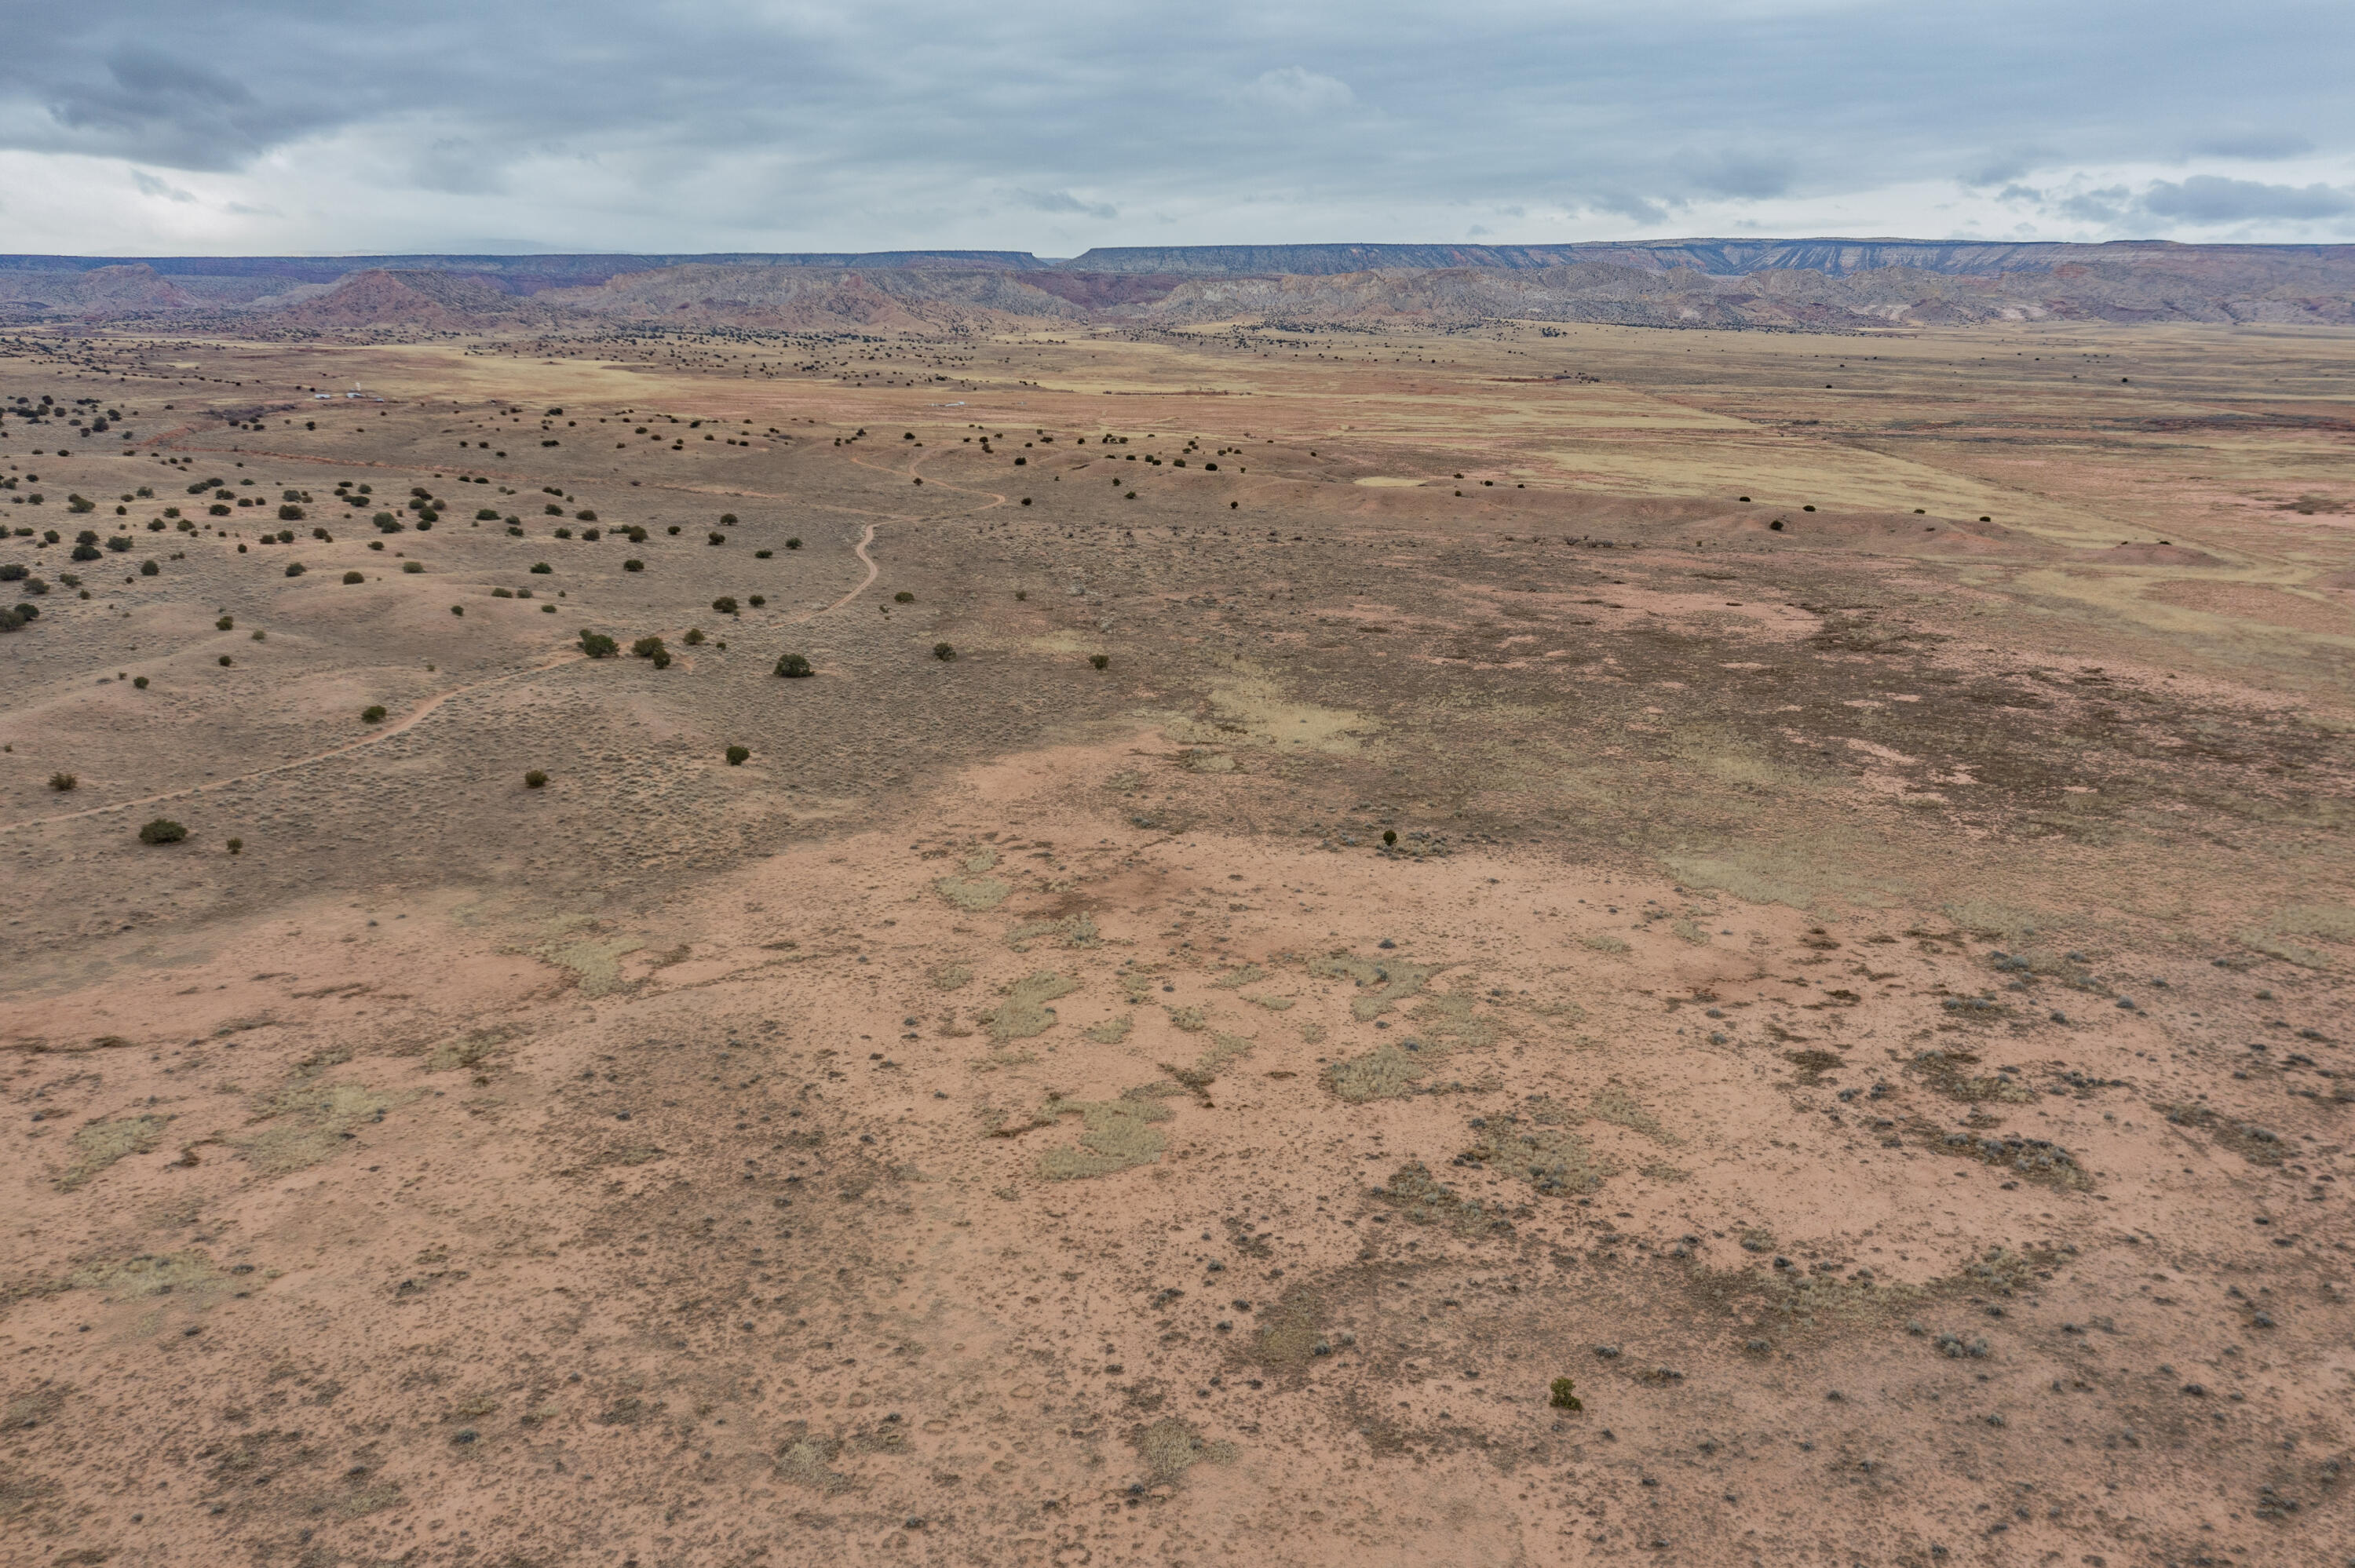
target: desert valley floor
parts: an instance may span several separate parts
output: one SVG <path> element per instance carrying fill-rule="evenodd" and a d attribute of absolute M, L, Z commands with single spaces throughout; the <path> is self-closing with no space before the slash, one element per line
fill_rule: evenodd
<path fill-rule="evenodd" d="M 2355 331 L 2066 323 L 1842 336 L 1498 324 L 1459 332 L 662 333 L 262 341 L 29 329 L 0 339 L 0 1056 L 9 1122 L 0 1285 L 0 1553 L 19 1563 L 938 1564 L 2321 1564 L 2355 1561 L 2350 776 L 2355 752 Z"/>

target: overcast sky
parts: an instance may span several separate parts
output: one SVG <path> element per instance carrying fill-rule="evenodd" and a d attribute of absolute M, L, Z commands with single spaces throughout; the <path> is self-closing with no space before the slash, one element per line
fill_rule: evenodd
<path fill-rule="evenodd" d="M 403 0 L 398 5 L 0 1 L 0 251 L 101 254 L 820 250 L 962 247 L 1072 255 L 1091 246 L 1337 241 L 1536 242 L 1704 235 L 1899 235 L 1934 238 L 2355 241 L 2355 5 L 2319 2 L 1712 0 L 1298 4 L 1113 5 L 764 0 Z"/>

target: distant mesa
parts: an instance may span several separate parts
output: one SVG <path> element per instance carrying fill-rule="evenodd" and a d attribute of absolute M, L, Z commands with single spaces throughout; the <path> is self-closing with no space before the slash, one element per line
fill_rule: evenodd
<path fill-rule="evenodd" d="M 1825 238 L 1512 246 L 1359 244 L 1098 248 L 1066 260 L 986 250 L 670 255 L 151 258 L 0 257 L 0 323 L 175 321 L 262 334 L 593 327 L 616 322 L 774 330 L 955 331 L 1018 324 L 1186 325 L 1247 321 L 1272 326 L 1378 323 L 1435 327 L 1496 321 L 1815 332 L 2039 321 L 2355 325 L 2355 246 L 2010 243 Z"/>

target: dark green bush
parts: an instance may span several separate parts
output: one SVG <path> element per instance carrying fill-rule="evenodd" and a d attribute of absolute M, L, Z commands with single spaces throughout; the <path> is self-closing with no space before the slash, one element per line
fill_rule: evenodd
<path fill-rule="evenodd" d="M 718 531 L 712 531 L 708 535 L 708 544 L 714 546 L 725 545 L 727 535 Z"/>
<path fill-rule="evenodd" d="M 284 575 L 289 577 L 294 577 L 304 575 L 306 569 L 302 563 L 291 563 L 284 568 Z"/>
<path fill-rule="evenodd" d="M 797 653 L 786 653 L 779 659 L 774 670 L 776 675 L 786 678 L 802 678 L 815 675 L 814 668 L 805 655 Z"/>
<path fill-rule="evenodd" d="M 380 723 L 386 717 L 387 710 L 382 705 L 372 705 L 363 709 L 360 715 L 364 723 L 371 725 Z"/>
<path fill-rule="evenodd" d="M 127 553 L 133 548 L 135 541 L 129 536 L 116 535 L 108 538 L 105 543 L 105 548 L 115 553 Z"/>
<path fill-rule="evenodd" d="M 511 599 L 515 597 L 514 591 L 504 588 L 494 588 L 490 592 L 490 597 L 500 599 Z"/>
<path fill-rule="evenodd" d="M 537 789 L 545 786 L 549 776 L 542 770 L 534 769 L 527 772 L 524 777 L 525 786 L 528 789 Z"/>
<path fill-rule="evenodd" d="M 403 531 L 404 526 L 394 514 L 389 512 L 378 512 L 372 516 L 372 524 L 381 532 L 389 534 Z"/>
<path fill-rule="evenodd" d="M 583 628 L 580 634 L 579 645 L 582 652 L 592 660 L 613 657 L 619 652 L 619 644 L 613 637 Z"/>
<path fill-rule="evenodd" d="M 230 837 L 226 842 L 226 847 L 229 854 L 234 855 L 240 853 L 243 847 L 243 840 L 239 837 Z"/>
<path fill-rule="evenodd" d="M 1383 843 L 1387 846 L 1394 846 L 1398 839 L 1398 835 L 1394 830 L 1385 830 L 1382 835 Z"/>
<path fill-rule="evenodd" d="M 598 514 L 593 509 L 581 509 L 574 514 L 577 520 L 592 523 L 598 521 Z"/>
<path fill-rule="evenodd" d="M 280 521 L 302 521 L 305 515 L 304 509 L 299 504 L 282 504 L 278 509 L 277 515 Z"/>
<path fill-rule="evenodd" d="M 762 559 L 773 558 L 773 551 L 767 549 L 762 549 L 755 551 L 755 558 Z"/>
<path fill-rule="evenodd" d="M 357 570 L 348 570 L 342 576 L 342 581 L 346 586 L 365 583 L 365 574 Z"/>
<path fill-rule="evenodd" d="M 901 590 L 893 595 L 894 603 L 904 604 L 913 603 L 915 596 L 911 591 Z"/>
<path fill-rule="evenodd" d="M 74 546 L 70 554 L 71 559 L 77 562 L 94 560 L 101 558 L 101 552 L 92 545 L 80 544 Z"/>
<path fill-rule="evenodd" d="M 496 508 L 479 508 L 474 515 L 475 521 L 495 521 L 498 519 L 500 514 Z"/>
<path fill-rule="evenodd" d="M 403 562 L 402 570 L 404 574 L 414 575 L 422 574 L 426 569 L 422 562 L 412 560 Z"/>
<path fill-rule="evenodd" d="M 24 580 L 29 574 L 29 568 L 19 563 L 0 564 L 0 582 L 12 582 Z"/>
<path fill-rule="evenodd" d="M 700 645 L 705 640 L 705 634 L 698 629 L 690 628 L 685 634 L 683 640 L 689 646 Z"/>
<path fill-rule="evenodd" d="M 564 514 L 564 510 L 562 506 L 553 503 L 544 504 L 544 514 L 560 516 Z"/>
<path fill-rule="evenodd" d="M 737 524 L 738 521 L 737 515 L 731 513 L 722 514 L 719 519 L 719 524 L 723 527 L 731 527 Z"/>
<path fill-rule="evenodd" d="M 532 574 L 540 575 L 552 575 L 552 567 L 549 563 L 541 562 L 533 564 L 529 570 Z"/>
<path fill-rule="evenodd" d="M 711 608 L 719 613 L 732 615 L 738 612 L 739 605 L 732 596 L 723 596 L 712 601 Z"/>
<path fill-rule="evenodd" d="M 637 639 L 631 646 L 631 652 L 635 657 L 650 659 L 665 651 L 666 646 L 663 639 L 657 635 L 648 635 Z"/>
<path fill-rule="evenodd" d="M 1090 662 L 1094 669 L 1101 671 L 1108 668 L 1109 661 L 1108 655 L 1098 653 L 1090 656 Z"/>
<path fill-rule="evenodd" d="M 751 607 L 756 608 L 762 607 L 766 603 L 764 596 L 755 594 L 751 596 L 748 602 Z"/>
<path fill-rule="evenodd" d="M 143 675 L 134 678 L 133 683 L 134 688 L 143 691 L 148 689 L 150 683 L 150 677 Z"/>
<path fill-rule="evenodd" d="M 176 843 L 187 838 L 187 829 L 183 825 L 168 819 L 157 818 L 144 825 L 139 831 L 138 837 L 143 843 L 153 845 Z"/>
<path fill-rule="evenodd" d="M 950 662 L 955 660 L 956 654 L 952 644 L 943 641 L 934 644 L 932 651 L 933 655 L 938 661 Z"/>
<path fill-rule="evenodd" d="M 729 766 L 740 766 L 751 757 L 750 749 L 741 745 L 732 745 L 727 748 L 724 754 Z"/>
<path fill-rule="evenodd" d="M 216 630 L 226 631 L 233 630 L 235 625 L 234 618 L 229 615 L 224 614 L 216 620 Z"/>
<path fill-rule="evenodd" d="M 802 547 L 803 541 L 799 537 L 795 536 L 787 538 L 784 542 L 785 547 L 789 550 L 797 550 Z"/>
<path fill-rule="evenodd" d="M 591 527 L 583 531 L 581 536 L 584 541 L 594 542 L 601 538 L 601 530 Z"/>
<path fill-rule="evenodd" d="M 623 563 L 624 570 L 630 572 L 638 572 L 643 571 L 645 564 L 642 560 L 634 558 L 627 559 Z"/>
<path fill-rule="evenodd" d="M 160 565 L 152 559 L 142 563 L 140 569 L 141 575 L 150 577 L 160 575 Z"/>
<path fill-rule="evenodd" d="M 48 787 L 59 792 L 69 792 L 78 788 L 78 779 L 73 773 L 59 771 L 52 774 L 48 780 Z"/>

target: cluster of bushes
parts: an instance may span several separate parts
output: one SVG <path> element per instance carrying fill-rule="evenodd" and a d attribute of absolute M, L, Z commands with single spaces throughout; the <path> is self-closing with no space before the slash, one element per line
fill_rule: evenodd
<path fill-rule="evenodd" d="M 649 660 L 656 669 L 667 668 L 672 660 L 663 639 L 655 635 L 648 635 L 636 640 L 631 646 L 631 652 L 634 656 Z"/>
<path fill-rule="evenodd" d="M 0 633 L 15 632 L 38 617 L 39 612 L 37 607 L 28 603 L 19 603 L 0 609 Z"/>

